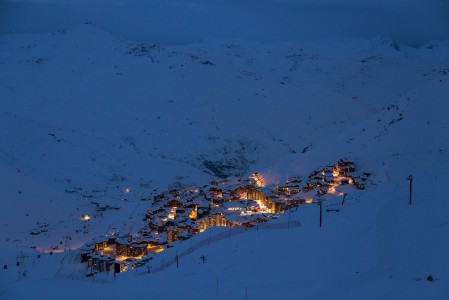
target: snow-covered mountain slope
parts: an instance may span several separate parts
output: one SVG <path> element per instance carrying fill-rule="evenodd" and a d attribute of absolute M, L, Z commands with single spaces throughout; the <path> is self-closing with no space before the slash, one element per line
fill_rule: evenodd
<path fill-rule="evenodd" d="M 441 0 L 366 0 L 362 1 L 346 0 L 267 0 L 260 1 L 246 0 L 233 1 L 229 0 L 134 0 L 130 1 L 114 0 L 3 0 L 0 4 L 0 33 L 46 33 L 88 22 L 106 30 L 133 40 L 151 41 L 168 45 L 190 44 L 224 37 L 262 42 L 303 41 L 314 40 L 327 37 L 356 38 L 370 39 L 379 36 L 387 36 L 408 45 L 419 46 L 431 40 L 449 40 L 449 22 L 447 15 L 449 8 L 447 1 Z"/>
<path fill-rule="evenodd" d="M 444 188 L 449 169 L 448 121 L 449 69 L 449 42 L 432 42 L 420 48 L 410 48 L 388 39 L 352 40 L 328 39 L 314 42 L 261 44 L 230 40 L 182 46 L 167 46 L 129 41 L 86 24 L 50 34 L 0 36 L 0 180 L 1 195 L 0 268 L 0 296 L 6 299 L 63 297 L 130 295 L 150 294 L 159 298 L 263 298 L 350 299 L 449 298 L 448 283 L 448 209 Z M 290 175 L 303 175 L 315 168 L 333 163 L 344 156 L 353 160 L 359 169 L 373 173 L 372 183 L 367 190 L 351 195 L 339 212 L 325 212 L 325 227 L 317 227 L 317 206 L 303 206 L 290 216 L 302 225 L 285 230 L 249 232 L 209 245 L 184 258 L 179 269 L 174 266 L 155 274 L 137 275 L 133 272 L 97 279 L 71 280 L 67 267 L 74 251 L 36 256 L 58 245 L 58 251 L 77 248 L 85 242 L 114 228 L 131 232 L 143 224 L 142 218 L 151 202 L 139 200 L 171 185 L 198 186 L 218 177 L 244 176 L 258 170 L 272 183 L 280 182 Z M 171 259 L 189 245 L 188 241 L 162 253 L 155 264 Z M 414 205 L 408 206 L 406 176 L 414 175 Z M 98 214 L 97 205 L 117 206 L 121 208 Z M 87 224 L 79 220 L 81 214 L 96 216 Z M 44 227 L 49 230 L 35 236 L 29 234 Z M 201 254 L 207 257 L 207 263 L 199 263 Z M 285 214 L 278 222 L 286 222 L 289 215 Z M 208 232 L 193 238 L 201 241 Z M 426 281 L 431 274 L 435 281 Z"/>
<path fill-rule="evenodd" d="M 26 259 L 27 278 L 9 283 L 1 297 L 5 299 L 26 299 L 32 295 L 37 299 L 60 298 L 77 299 L 81 297 L 132 297 L 146 294 L 162 299 L 196 298 L 205 299 L 270 299 L 274 297 L 285 299 L 296 299 L 300 296 L 306 299 L 446 299 L 448 295 L 448 255 L 449 245 L 447 237 L 448 222 L 446 213 L 448 206 L 444 196 L 447 171 L 435 176 L 417 176 L 413 206 L 407 204 L 407 185 L 404 181 L 372 188 L 364 192 L 352 195 L 342 207 L 337 201 L 325 204 L 326 208 L 339 208 L 341 212 L 324 212 L 324 227 L 318 227 L 318 206 L 305 206 L 290 215 L 291 222 L 300 220 L 301 226 L 283 230 L 263 231 L 254 230 L 210 244 L 181 259 L 178 268 L 173 265 L 161 272 L 146 274 L 147 270 L 131 271 L 116 277 L 106 276 L 91 280 L 72 279 L 71 274 L 61 272 L 60 260 L 65 260 L 65 264 L 72 264 L 73 255 L 43 255 L 38 259 L 35 254 Z M 174 258 L 176 254 L 188 248 L 191 243 L 186 242 L 162 253 L 159 258 L 151 263 L 154 268 Z M 18 268 L 10 268 L 2 273 L 3 278 L 18 277 Z M 192 239 L 194 243 L 209 236 L 207 232 Z M 284 214 L 279 221 L 287 222 L 288 215 Z M 212 230 L 213 237 L 224 230 Z M 205 263 L 201 257 L 206 257 Z"/>

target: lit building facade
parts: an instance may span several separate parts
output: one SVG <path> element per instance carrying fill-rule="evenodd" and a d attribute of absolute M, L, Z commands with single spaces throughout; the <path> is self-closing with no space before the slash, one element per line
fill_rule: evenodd
<path fill-rule="evenodd" d="M 233 222 L 229 221 L 228 221 L 222 213 L 218 213 L 214 215 L 209 217 L 198 220 L 197 222 L 200 232 L 205 230 L 208 228 L 218 226 L 230 227 L 231 228 L 238 226 L 239 225 Z"/>

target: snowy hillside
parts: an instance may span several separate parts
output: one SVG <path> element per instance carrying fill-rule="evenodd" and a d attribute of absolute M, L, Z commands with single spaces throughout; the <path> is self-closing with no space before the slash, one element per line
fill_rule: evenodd
<path fill-rule="evenodd" d="M 185 45 L 166 45 L 128 40 L 91 24 L 80 24 L 49 33 L 0 34 L 0 199 L 2 206 L 0 213 L 0 299 L 40 299 L 150 295 L 160 299 L 272 299 L 449 299 L 449 204 L 445 197 L 449 163 L 449 41 L 434 41 L 415 49 L 388 38 L 355 39 L 329 38 L 314 41 L 261 43 L 229 39 Z M 149 266 L 154 269 L 165 264 L 180 253 L 203 241 L 208 243 L 180 259 L 178 269 L 174 263 L 158 273 L 143 267 L 116 276 L 103 274 L 80 278 L 75 271 L 86 267 L 77 260 L 78 250 L 86 242 L 115 230 L 132 234 L 140 227 L 155 195 L 173 186 L 196 188 L 214 180 L 233 177 L 246 177 L 259 171 L 270 184 L 280 184 L 293 175 L 303 176 L 320 167 L 335 163 L 342 157 L 354 161 L 358 170 L 372 173 L 367 189 L 349 194 L 343 206 L 339 195 L 324 203 L 323 228 L 318 225 L 319 206 L 310 204 L 284 214 L 272 224 L 283 224 L 283 229 L 254 228 L 233 236 L 228 228 L 212 228 L 157 255 Z M 413 205 L 408 204 L 408 175 L 413 175 Z M 89 222 L 79 219 L 83 215 L 92 216 Z M 213 240 L 229 232 L 228 238 Z"/>
<path fill-rule="evenodd" d="M 314 40 L 329 37 L 356 38 L 370 39 L 378 36 L 389 37 L 408 45 L 419 46 L 431 40 L 448 40 L 449 36 L 448 2 L 443 0 L 267 0 L 260 1 L 248 0 L 125 0 L 5 0 L 0 3 L 0 33 L 47 33 L 75 26 L 83 22 L 89 22 L 109 32 L 113 32 L 132 40 L 143 40 L 169 45 L 191 44 L 218 38 L 231 38 L 262 42 L 301 41 Z"/>

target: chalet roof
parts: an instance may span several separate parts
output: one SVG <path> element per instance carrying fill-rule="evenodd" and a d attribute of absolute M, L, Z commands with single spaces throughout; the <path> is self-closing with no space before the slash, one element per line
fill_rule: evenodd
<path fill-rule="evenodd" d="M 101 236 L 101 237 L 94 238 L 92 241 L 92 243 L 97 244 L 95 243 L 107 242 L 109 238 L 110 237 L 105 236 Z"/>
<path fill-rule="evenodd" d="M 130 245 L 131 243 L 127 240 L 129 239 L 122 238 L 118 238 L 116 241 L 116 243 L 126 245 Z"/>

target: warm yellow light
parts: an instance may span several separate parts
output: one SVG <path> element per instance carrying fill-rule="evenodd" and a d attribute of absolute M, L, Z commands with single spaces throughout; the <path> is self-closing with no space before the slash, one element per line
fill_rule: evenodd
<path fill-rule="evenodd" d="M 115 261 L 124 261 L 129 258 L 131 257 L 123 256 L 119 256 L 115 258 Z"/>
<path fill-rule="evenodd" d="M 307 199 L 306 198 L 305 203 L 309 204 L 313 203 L 313 199 Z"/>
<path fill-rule="evenodd" d="M 114 249 L 114 248 L 107 246 L 106 248 L 105 246 L 103 250 L 106 251 L 113 251 Z"/>
<path fill-rule="evenodd" d="M 327 192 L 330 194 L 334 194 L 336 191 L 335 187 L 330 187 Z"/>
<path fill-rule="evenodd" d="M 195 206 L 191 212 L 190 211 L 189 217 L 192 219 L 196 219 L 197 217 L 197 209 Z"/>
<path fill-rule="evenodd" d="M 91 217 L 90 216 L 86 214 L 87 215 L 82 215 L 80 219 L 84 221 L 87 221 L 91 219 Z"/>
<path fill-rule="evenodd" d="M 159 253 L 165 250 L 165 248 L 161 248 L 163 247 L 156 249 L 152 250 L 152 252 L 156 254 L 157 253 Z"/>
<path fill-rule="evenodd" d="M 176 213 L 176 207 L 172 207 L 170 212 L 168 216 L 166 217 L 169 219 L 170 219 L 174 220 Z"/>
<path fill-rule="evenodd" d="M 266 182 L 263 177 L 260 173 L 254 173 L 249 177 L 253 179 L 254 179 L 257 187 L 264 187 L 266 186 Z"/>
<path fill-rule="evenodd" d="M 334 166 L 332 172 L 332 173 L 334 177 L 338 177 L 340 172 L 340 167 L 338 166 Z"/>
<path fill-rule="evenodd" d="M 273 208 L 269 208 L 266 206 L 264 204 L 261 200 L 254 200 L 258 205 L 260 209 L 257 213 L 263 214 L 261 213 L 274 213 L 274 212 Z"/>
<path fill-rule="evenodd" d="M 140 259 L 144 256 L 140 255 L 139 256 L 133 257 L 123 256 L 119 256 L 115 257 L 115 261 L 124 261 L 130 258 Z"/>

